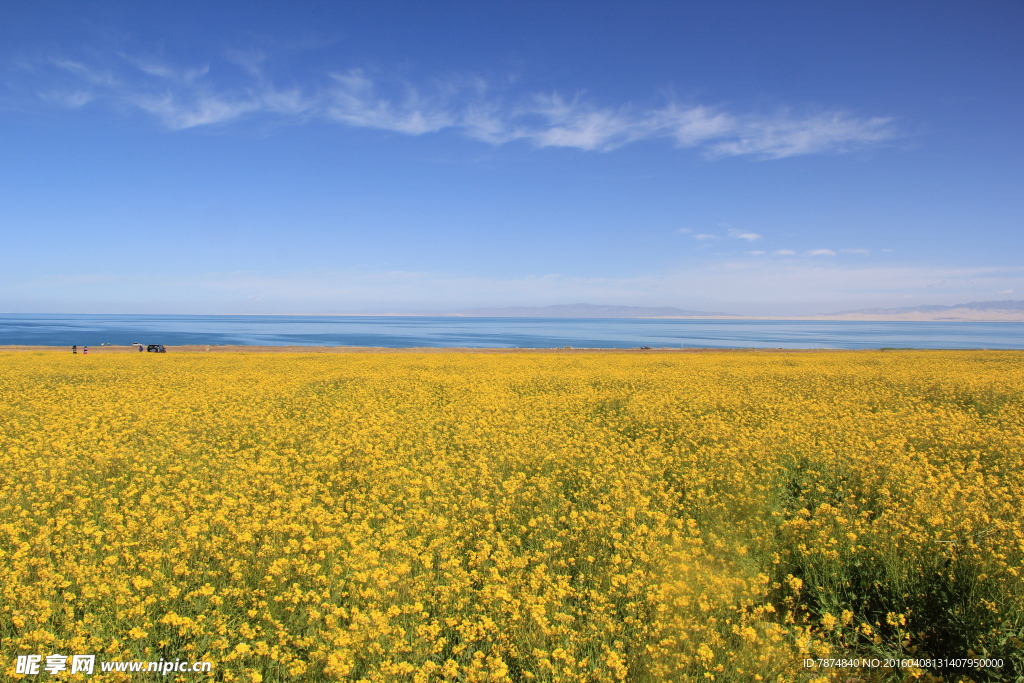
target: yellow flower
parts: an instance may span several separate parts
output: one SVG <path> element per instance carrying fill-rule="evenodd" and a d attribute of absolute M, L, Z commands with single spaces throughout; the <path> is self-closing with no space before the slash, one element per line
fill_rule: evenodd
<path fill-rule="evenodd" d="M 834 630 L 838 621 L 836 617 L 830 613 L 826 612 L 823 616 L 821 620 L 822 626 L 828 631 Z"/>

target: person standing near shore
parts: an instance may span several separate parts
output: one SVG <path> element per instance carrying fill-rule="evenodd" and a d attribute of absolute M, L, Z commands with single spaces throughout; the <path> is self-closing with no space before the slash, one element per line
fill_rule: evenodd
<path fill-rule="evenodd" d="M 83 355 L 88 353 L 88 346 L 83 346 L 83 352 L 82 350 Z"/>
<path fill-rule="evenodd" d="M 77 354 L 77 345 L 73 345 L 72 348 L 72 350 L 73 354 Z"/>

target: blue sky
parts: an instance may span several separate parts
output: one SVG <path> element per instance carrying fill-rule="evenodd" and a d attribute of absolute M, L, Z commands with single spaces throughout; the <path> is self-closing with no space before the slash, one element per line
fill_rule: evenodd
<path fill-rule="evenodd" d="M 441 311 L 465 307 L 573 303 L 652 305 L 770 315 L 817 313 L 856 308 L 1024 298 L 1024 77 L 1024 4 L 1017 2 L 555 2 L 376 2 L 331 3 L 7 2 L 0 14 L 0 312 L 312 313 Z"/>

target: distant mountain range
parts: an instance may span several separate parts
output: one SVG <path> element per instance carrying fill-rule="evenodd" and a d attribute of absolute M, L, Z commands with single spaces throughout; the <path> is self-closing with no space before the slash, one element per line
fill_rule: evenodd
<path fill-rule="evenodd" d="M 1004 300 L 1002 301 L 985 301 L 964 303 L 952 305 L 924 305 L 911 307 L 862 309 L 825 315 L 805 316 L 809 319 L 854 320 L 959 321 L 1024 322 L 1024 300 Z"/>
<path fill-rule="evenodd" d="M 871 314 L 896 315 L 910 313 L 935 313 L 960 310 L 991 312 L 1024 312 L 1024 300 L 1005 300 L 1001 301 L 992 301 L 972 302 L 948 306 L 940 305 L 925 305 L 913 307 L 895 308 L 884 309 L 880 308 L 864 309 L 840 312 L 832 315 L 859 314 Z"/>
<path fill-rule="evenodd" d="M 670 317 L 740 317 L 728 313 L 695 311 L 669 307 L 655 307 L 599 305 L 580 303 L 575 304 L 534 307 L 476 308 L 455 311 L 448 314 L 452 316 L 475 317 L 511 317 L 596 318 L 647 318 Z"/>
<path fill-rule="evenodd" d="M 832 320 L 998 321 L 1024 321 L 1024 301 L 1018 300 L 972 302 L 952 305 L 926 305 L 896 308 L 877 308 L 850 310 L 827 314 L 796 316 L 803 319 Z M 729 318 L 734 319 L 755 318 L 760 316 L 744 316 L 720 312 L 699 311 L 669 307 L 658 307 L 603 305 L 578 303 L 537 307 L 504 307 L 464 309 L 443 314 L 455 317 L 512 317 L 535 318 Z"/>

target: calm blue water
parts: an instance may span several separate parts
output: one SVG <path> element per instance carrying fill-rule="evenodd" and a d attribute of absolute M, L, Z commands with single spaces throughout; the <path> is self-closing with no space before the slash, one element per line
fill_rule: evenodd
<path fill-rule="evenodd" d="M 128 345 L 132 343 L 176 345 L 277 345 L 411 347 L 631 348 L 639 346 L 717 348 L 821 348 L 848 349 L 890 347 L 945 349 L 959 348 L 1024 349 L 1024 323 L 711 320 L 394 317 L 287 316 L 97 315 L 0 314 L 0 345 Z"/>

